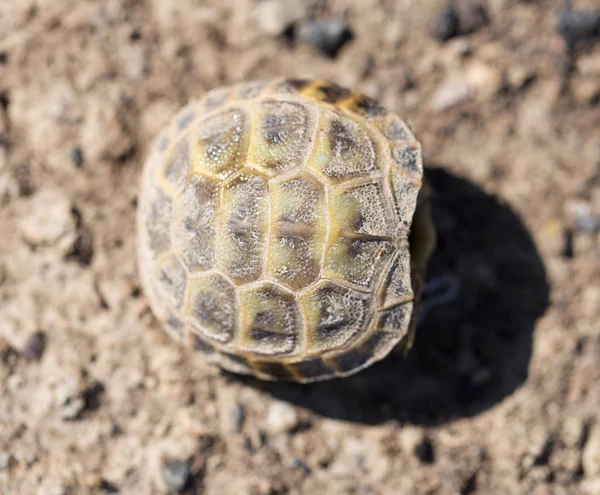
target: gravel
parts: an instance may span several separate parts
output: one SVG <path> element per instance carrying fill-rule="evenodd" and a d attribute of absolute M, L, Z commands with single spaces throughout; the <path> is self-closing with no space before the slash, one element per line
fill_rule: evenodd
<path fill-rule="evenodd" d="M 187 486 L 191 477 L 190 469 L 188 463 L 182 460 L 168 460 L 163 467 L 163 479 L 168 489 L 169 490 L 178 493 L 182 492 Z"/>

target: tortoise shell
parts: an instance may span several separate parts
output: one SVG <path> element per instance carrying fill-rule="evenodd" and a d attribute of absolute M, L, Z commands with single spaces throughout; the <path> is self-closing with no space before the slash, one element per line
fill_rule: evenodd
<path fill-rule="evenodd" d="M 386 356 L 397 344 L 410 345 L 423 274 L 432 246 L 432 228 L 421 196 L 423 169 L 420 146 L 405 122 L 370 98 L 324 81 L 281 80 L 248 83 L 216 89 L 183 107 L 157 139 L 144 167 L 137 216 L 138 254 L 140 278 L 152 310 L 170 334 L 225 370 L 271 380 L 280 379 L 308 382 L 352 374 Z"/>

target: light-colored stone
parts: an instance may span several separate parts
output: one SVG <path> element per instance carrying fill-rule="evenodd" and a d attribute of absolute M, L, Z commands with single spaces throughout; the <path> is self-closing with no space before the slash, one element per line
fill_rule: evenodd
<path fill-rule="evenodd" d="M 103 160 L 117 160 L 126 154 L 134 145 L 133 137 L 127 128 L 120 110 L 122 103 L 117 95 L 102 94 L 101 97 L 91 98 L 87 101 L 85 120 L 81 127 L 81 139 L 83 151 L 91 164 Z"/>
<path fill-rule="evenodd" d="M 138 81 L 146 74 L 148 66 L 148 57 L 143 48 L 137 45 L 124 45 L 119 52 L 120 58 L 128 78 L 134 81 Z"/>
<path fill-rule="evenodd" d="M 498 69 L 490 65 L 479 62 L 473 62 L 467 66 L 465 73 L 466 80 L 470 83 L 477 93 L 477 96 L 483 99 L 491 99 L 498 93 L 502 86 L 502 74 Z"/>
<path fill-rule="evenodd" d="M 15 392 L 19 390 L 20 389 L 22 389 L 25 384 L 25 381 L 22 375 L 18 374 L 13 374 L 8 377 L 7 382 L 8 388 L 10 391 Z"/>
<path fill-rule="evenodd" d="M 70 236 L 74 236 L 75 226 L 74 218 L 71 214 L 71 204 L 68 197 L 62 191 L 55 189 L 42 189 L 28 200 L 28 214 L 24 215 L 20 222 L 20 229 L 23 236 L 27 242 L 37 246 L 42 245 L 53 245 L 62 238 Z"/>
<path fill-rule="evenodd" d="M 61 409 L 61 418 L 66 421 L 72 421 L 79 418 L 86 406 L 85 400 L 83 396 L 84 386 L 82 380 L 75 376 L 69 376 L 60 384 L 56 390 L 56 403 Z"/>
<path fill-rule="evenodd" d="M 401 430 L 399 434 L 399 443 L 403 451 L 407 453 L 412 455 L 412 454 L 417 446 L 419 444 L 423 441 L 424 437 L 424 433 L 422 429 L 412 426 L 404 426 Z"/>
<path fill-rule="evenodd" d="M 433 109 L 440 112 L 447 110 L 473 98 L 475 92 L 473 86 L 465 80 L 449 80 L 438 88 L 434 93 L 431 102 Z"/>
<path fill-rule="evenodd" d="M 271 36 L 276 36 L 282 34 L 289 25 L 302 19 L 306 16 L 309 3 L 293 0 L 267 0 L 257 4 L 254 13 L 254 18 L 260 30 L 264 33 Z"/>
<path fill-rule="evenodd" d="M 591 205 L 588 201 L 580 200 L 571 200 L 566 203 L 566 211 L 570 218 L 575 228 L 579 231 L 589 233 L 594 233 L 600 231 L 600 219 L 592 210 Z M 600 86 L 598 88 L 600 91 Z"/>
<path fill-rule="evenodd" d="M 15 461 L 14 457 L 8 452 L 3 452 L 0 452 L 0 471 L 3 470 L 9 469 L 11 466 Z"/>
<path fill-rule="evenodd" d="M 298 423 L 298 415 L 294 407 L 286 403 L 277 401 L 270 405 L 267 415 L 267 427 L 269 432 L 273 434 L 283 433 L 292 430 Z"/>

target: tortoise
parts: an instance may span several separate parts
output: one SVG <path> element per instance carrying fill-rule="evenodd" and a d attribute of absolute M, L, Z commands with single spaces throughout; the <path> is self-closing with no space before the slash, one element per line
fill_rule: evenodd
<path fill-rule="evenodd" d="M 371 98 L 324 80 L 279 79 L 243 83 L 211 90 L 182 108 L 156 139 L 143 169 L 137 216 L 137 250 L 140 279 L 153 313 L 172 337 L 225 370 L 269 380 L 289 380 L 304 383 L 351 375 L 388 355 L 393 348 L 408 350 L 412 344 L 426 268 L 436 240 L 429 209 L 429 190 L 424 183 L 421 147 L 406 123 Z"/>

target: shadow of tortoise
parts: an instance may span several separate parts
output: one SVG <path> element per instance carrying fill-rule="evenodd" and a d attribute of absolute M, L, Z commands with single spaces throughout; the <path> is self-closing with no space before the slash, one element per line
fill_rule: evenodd
<path fill-rule="evenodd" d="M 271 395 L 327 417 L 370 424 L 393 420 L 430 425 L 474 415 L 494 405 L 512 393 L 526 380 L 532 347 L 532 336 L 535 323 L 547 308 L 549 291 L 542 261 L 528 232 L 518 217 L 509 207 L 470 183 L 437 167 L 428 167 L 425 174 L 433 189 L 433 214 L 438 234 L 438 244 L 429 266 L 428 281 L 454 280 L 458 289 L 455 297 L 442 302 L 424 315 L 420 322 L 413 348 L 406 357 L 394 352 L 380 362 L 350 377 L 305 385 L 282 382 L 265 382 L 249 377 L 234 377 Z"/>

